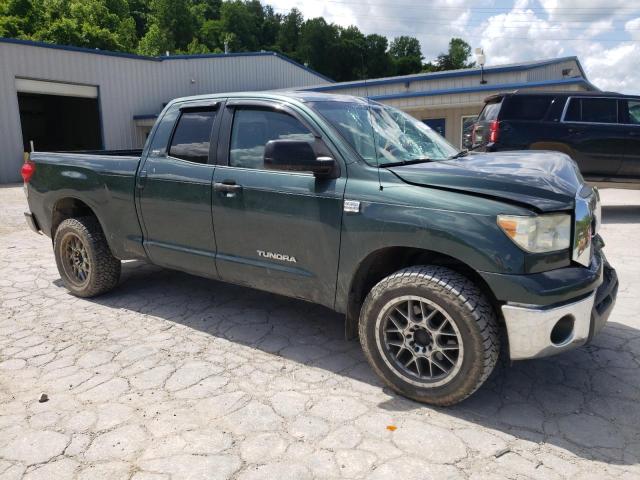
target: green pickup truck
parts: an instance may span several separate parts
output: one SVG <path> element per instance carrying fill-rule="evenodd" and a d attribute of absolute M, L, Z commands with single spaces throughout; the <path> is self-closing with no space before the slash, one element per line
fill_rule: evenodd
<path fill-rule="evenodd" d="M 606 261 L 598 231 L 601 215 L 598 191 L 586 186 L 572 159 L 558 152 L 460 153 L 423 123 L 396 109 L 356 97 L 300 92 L 264 92 L 199 96 L 173 100 L 160 115 L 140 156 L 124 152 L 80 153 L 33 153 L 22 170 L 30 210 L 25 217 L 32 228 L 51 237 L 60 277 L 72 294 L 85 298 L 103 294 L 118 285 L 122 260 L 136 259 L 214 279 L 239 284 L 320 304 L 345 314 L 347 338 L 359 338 L 370 365 L 386 384 L 407 397 L 430 404 L 449 405 L 462 401 L 480 387 L 495 367 L 502 342 L 512 361 L 547 356 L 585 344 L 604 326 L 615 302 L 618 285 L 616 274 Z"/>

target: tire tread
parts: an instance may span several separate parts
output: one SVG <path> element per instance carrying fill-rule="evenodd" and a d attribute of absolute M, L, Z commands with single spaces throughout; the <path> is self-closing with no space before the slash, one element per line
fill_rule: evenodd
<path fill-rule="evenodd" d="M 367 324 L 363 319 L 366 309 L 367 302 L 371 302 L 385 291 L 406 286 L 414 286 L 418 284 L 427 284 L 444 295 L 448 295 L 458 300 L 477 323 L 483 344 L 483 352 L 481 370 L 474 383 L 468 386 L 462 391 L 437 399 L 409 396 L 416 400 L 444 406 L 460 402 L 475 392 L 487 379 L 497 363 L 500 350 L 500 332 L 496 315 L 494 309 L 482 291 L 470 280 L 461 274 L 446 267 L 424 265 L 404 268 L 386 277 L 373 287 L 368 295 L 362 308 L 359 324 L 359 334 L 364 352 L 376 372 L 394 390 L 399 391 L 398 387 L 389 381 L 372 360 L 371 353 L 365 341 Z"/>
<path fill-rule="evenodd" d="M 86 287 L 81 290 L 67 287 L 74 295 L 82 297 L 93 297 L 104 294 L 117 286 L 121 272 L 121 261 L 114 257 L 109 247 L 99 222 L 93 217 L 79 217 L 77 218 L 69 218 L 61 222 L 54 237 L 54 249 L 57 263 L 61 261 L 58 256 L 59 233 L 68 228 L 85 237 L 88 241 L 87 247 L 93 257 L 94 276 Z M 59 271 L 64 278 L 63 273 L 59 264 Z"/>

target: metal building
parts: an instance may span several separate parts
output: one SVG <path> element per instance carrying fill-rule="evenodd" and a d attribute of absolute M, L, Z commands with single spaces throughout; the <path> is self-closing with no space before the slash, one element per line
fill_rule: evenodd
<path fill-rule="evenodd" d="M 461 146 L 464 133 L 474 122 L 484 104 L 483 99 L 492 94 L 516 90 L 542 91 L 547 90 L 567 90 L 586 91 L 598 89 L 589 82 L 577 57 L 567 57 L 555 59 L 489 67 L 440 72 L 418 74 L 361 81 L 335 83 L 305 88 L 307 90 L 348 94 L 367 97 L 399 108 L 422 120 L 449 140 L 454 145 Z"/>
<path fill-rule="evenodd" d="M 150 57 L 11 39 L 0 39 L 0 184 L 20 180 L 19 171 L 24 151 L 28 151 L 32 140 L 36 150 L 140 149 L 154 121 L 149 114 L 157 114 L 167 102 L 176 97 L 217 92 L 290 88 L 329 84 L 331 80 L 281 55 L 269 52 L 182 56 Z"/>

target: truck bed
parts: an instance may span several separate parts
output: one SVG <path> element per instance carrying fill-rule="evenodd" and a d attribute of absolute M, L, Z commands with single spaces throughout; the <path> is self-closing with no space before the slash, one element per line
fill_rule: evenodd
<path fill-rule="evenodd" d="M 136 173 L 140 159 L 140 155 L 124 155 L 124 153 L 139 153 L 139 151 L 101 151 L 97 153 L 81 152 L 68 153 L 60 152 L 34 152 L 30 154 L 30 160 L 35 166 L 35 172 L 30 182 L 29 206 L 37 221 L 42 232 L 50 236 L 52 227 L 55 223 L 56 211 L 74 205 L 86 204 L 98 217 L 114 255 L 121 259 L 138 258 L 144 255 L 141 243 L 142 233 L 135 207 L 135 185 Z"/>

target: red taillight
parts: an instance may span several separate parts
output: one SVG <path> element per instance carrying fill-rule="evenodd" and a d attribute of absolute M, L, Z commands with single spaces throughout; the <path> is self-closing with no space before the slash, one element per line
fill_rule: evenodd
<path fill-rule="evenodd" d="M 499 123 L 496 119 L 496 121 L 492 121 L 490 125 L 490 129 L 489 142 L 493 143 L 497 142 L 499 134 Z"/>
<path fill-rule="evenodd" d="M 28 183 L 32 177 L 35 172 L 35 165 L 32 161 L 28 161 L 23 164 L 23 165 L 21 169 L 21 175 L 23 179 L 24 183 Z"/>

